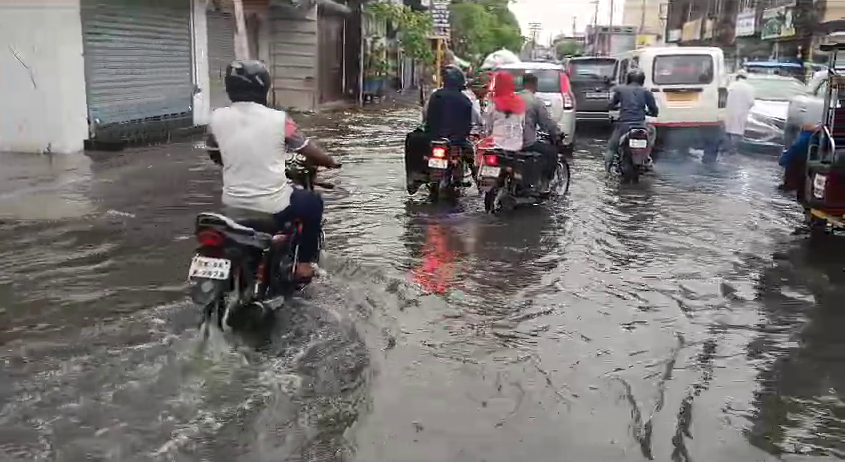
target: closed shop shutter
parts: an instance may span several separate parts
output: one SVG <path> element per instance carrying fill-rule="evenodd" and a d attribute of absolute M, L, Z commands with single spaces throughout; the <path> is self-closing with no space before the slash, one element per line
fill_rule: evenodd
<path fill-rule="evenodd" d="M 81 11 L 89 122 L 96 132 L 98 126 L 172 118 L 191 118 L 194 85 L 193 78 L 191 15 L 190 0 L 81 0 Z"/>
<path fill-rule="evenodd" d="M 224 79 L 227 66 L 235 59 L 235 48 L 234 43 L 235 27 L 233 15 L 222 12 L 209 11 L 207 15 L 209 68 L 210 80 L 210 100 L 211 108 L 214 109 L 227 106 L 230 102 L 225 91 Z"/>
<path fill-rule="evenodd" d="M 318 27 L 319 35 L 318 40 L 319 74 L 318 78 L 319 90 L 319 99 L 321 103 L 332 102 L 342 100 L 344 93 L 343 71 L 344 62 L 343 58 L 344 44 L 343 40 L 344 34 L 344 21 L 342 17 L 321 11 L 318 18 Z"/>
<path fill-rule="evenodd" d="M 309 111 L 315 109 L 317 64 L 317 7 L 304 11 L 291 6 L 277 6 L 271 8 L 271 39 L 270 48 L 271 74 L 273 81 L 273 95 L 272 102 L 275 106 Z"/>

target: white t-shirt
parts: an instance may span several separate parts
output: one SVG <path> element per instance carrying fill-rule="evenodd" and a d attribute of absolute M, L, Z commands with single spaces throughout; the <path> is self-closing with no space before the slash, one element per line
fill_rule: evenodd
<path fill-rule="evenodd" d="M 485 116 L 485 125 L 492 137 L 494 145 L 498 148 L 508 151 L 521 151 L 523 147 L 523 136 L 525 120 L 525 113 L 517 115 L 512 114 L 508 115 L 495 109 L 495 106 L 491 104 L 487 108 Z"/>
<path fill-rule="evenodd" d="M 256 103 L 246 102 L 237 102 L 228 107 L 216 109 L 211 115 L 210 130 L 218 145 L 223 166 L 223 185 L 222 202 L 227 206 L 268 213 L 277 213 L 288 207 L 293 188 L 285 173 L 286 147 L 297 151 L 308 143 L 295 136 L 296 127 L 284 111 L 272 109 Z"/>

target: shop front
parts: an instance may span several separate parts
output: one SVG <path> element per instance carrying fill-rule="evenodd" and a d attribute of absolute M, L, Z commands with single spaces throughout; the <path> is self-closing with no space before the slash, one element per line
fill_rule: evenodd
<path fill-rule="evenodd" d="M 123 141 L 143 139 L 178 128 L 190 126 L 193 122 L 192 106 L 195 85 L 193 73 L 191 0 L 149 0 L 142 2 L 130 0 L 82 0 L 80 5 L 89 129 L 91 141 Z"/>

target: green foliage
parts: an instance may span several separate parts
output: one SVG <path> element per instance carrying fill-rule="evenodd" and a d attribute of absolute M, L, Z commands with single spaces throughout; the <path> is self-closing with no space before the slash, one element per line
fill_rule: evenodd
<path fill-rule="evenodd" d="M 400 46 L 406 55 L 413 59 L 426 64 L 433 64 L 434 56 L 427 38 L 432 30 L 431 18 L 425 13 L 415 12 L 406 6 L 389 3 L 373 2 L 366 5 L 366 12 L 372 19 L 390 22 L 395 29 L 399 31 L 398 38 Z"/>
<path fill-rule="evenodd" d="M 365 68 L 365 73 L 367 77 L 372 77 L 374 78 L 387 76 L 390 70 L 390 66 L 387 59 L 386 51 L 383 45 L 378 41 L 378 37 L 369 37 L 369 45 L 366 57 Z"/>
<path fill-rule="evenodd" d="M 487 55 L 504 47 L 516 53 L 521 50 L 523 39 L 517 19 L 508 8 L 509 0 L 453 0 L 450 10 L 452 42 L 452 46 L 456 54 L 479 63 Z"/>
<path fill-rule="evenodd" d="M 558 59 L 562 59 L 566 57 L 570 57 L 578 55 L 581 51 L 579 46 L 577 43 L 570 41 L 565 41 L 565 40 L 557 43 L 555 47 L 556 55 Z"/>

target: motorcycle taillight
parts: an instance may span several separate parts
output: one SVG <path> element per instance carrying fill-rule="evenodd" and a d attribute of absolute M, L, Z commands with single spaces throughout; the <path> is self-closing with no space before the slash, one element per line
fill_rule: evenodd
<path fill-rule="evenodd" d="M 203 247 L 222 247 L 225 240 L 222 234 L 215 231 L 206 230 L 200 232 L 196 234 L 197 242 Z"/>
<path fill-rule="evenodd" d="M 432 156 L 436 158 L 445 158 L 446 156 L 446 148 L 444 147 L 434 147 L 432 150 Z"/>
<path fill-rule="evenodd" d="M 493 167 L 498 166 L 498 157 L 495 155 L 485 155 L 484 157 L 484 161 L 485 165 Z"/>

